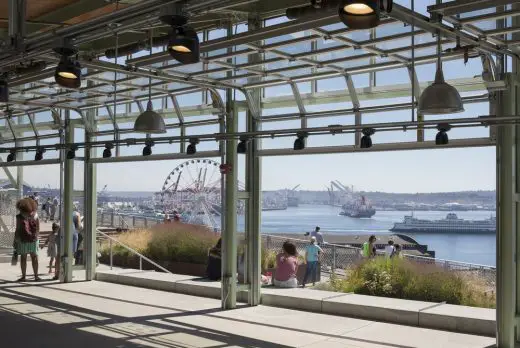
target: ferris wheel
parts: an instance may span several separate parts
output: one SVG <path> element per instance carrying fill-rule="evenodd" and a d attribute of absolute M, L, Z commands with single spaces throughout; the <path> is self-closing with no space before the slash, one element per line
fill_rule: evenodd
<path fill-rule="evenodd" d="M 184 162 L 171 171 L 166 178 L 159 194 L 159 198 L 164 214 L 171 214 L 178 213 L 181 217 L 183 222 L 189 223 L 206 225 L 216 231 L 220 228 L 221 201 L 221 182 L 220 163 L 207 159 L 195 159 Z"/>

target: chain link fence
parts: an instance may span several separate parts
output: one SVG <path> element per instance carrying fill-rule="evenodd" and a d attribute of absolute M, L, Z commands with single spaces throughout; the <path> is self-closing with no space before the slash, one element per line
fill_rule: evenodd
<path fill-rule="evenodd" d="M 14 239 L 14 235 L 16 226 L 16 217 L 17 211 L 16 207 L 17 197 L 17 190 L 0 190 L 0 248 L 12 248 L 13 243 Z"/>
<path fill-rule="evenodd" d="M 320 259 L 322 270 L 322 272 L 329 273 L 343 273 L 344 270 L 351 267 L 362 260 L 361 250 L 358 248 L 333 244 L 326 244 L 319 246 L 322 248 L 323 252 Z M 289 241 L 295 245 L 300 255 L 304 255 L 306 246 L 310 243 L 308 240 L 294 239 L 290 239 L 285 237 L 270 235 L 262 235 L 262 242 L 267 251 L 274 252 L 278 252 L 282 250 L 282 246 L 285 241 Z"/>
<path fill-rule="evenodd" d="M 457 272 L 460 276 L 477 277 L 485 282 L 489 291 L 494 291 L 496 284 L 496 268 L 491 266 L 482 265 L 425 257 L 407 254 L 403 254 L 403 257 L 408 260 L 420 265 L 432 265 L 451 272 Z M 324 250 L 321 258 L 322 272 L 329 273 L 344 274 L 346 269 L 351 268 L 363 260 L 362 253 L 360 248 L 331 244 L 325 244 L 320 247 Z M 309 244 L 309 240 L 304 240 L 271 235 L 262 235 L 263 246 L 269 251 L 276 252 L 282 251 L 282 246 L 285 241 L 290 241 L 295 245 L 300 255 L 305 254 L 305 247 Z M 378 249 L 377 254 L 384 258 L 384 251 Z"/>

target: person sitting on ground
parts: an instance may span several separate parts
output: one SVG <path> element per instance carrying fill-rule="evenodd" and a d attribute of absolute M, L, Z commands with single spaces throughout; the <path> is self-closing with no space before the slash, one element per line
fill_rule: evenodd
<path fill-rule="evenodd" d="M 393 240 L 389 240 L 387 245 L 385 248 L 385 257 L 388 258 L 392 258 L 394 255 L 395 251 L 394 242 Z"/>
<path fill-rule="evenodd" d="M 316 237 L 311 237 L 310 243 L 306 248 L 305 258 L 306 266 L 305 276 L 304 277 L 302 287 L 306 287 L 305 286 L 310 275 L 314 286 L 316 281 L 317 276 L 319 256 L 324 251 L 316 244 Z"/>
<path fill-rule="evenodd" d="M 276 256 L 276 267 L 274 280 L 274 284 L 276 287 L 287 288 L 296 288 L 298 284 L 296 275 L 298 267 L 297 251 L 296 246 L 292 243 L 286 241 L 282 247 L 282 252 Z"/>
<path fill-rule="evenodd" d="M 368 240 L 368 241 L 363 244 L 363 247 L 362 252 L 364 257 L 368 258 L 372 258 L 376 256 L 376 246 L 375 248 L 376 237 L 375 235 L 371 235 Z"/>
<path fill-rule="evenodd" d="M 221 279 L 222 250 L 221 249 L 222 239 L 221 241 L 220 237 L 215 246 L 209 250 L 208 257 L 208 262 L 206 272 L 207 277 L 211 280 L 217 281 Z"/>
<path fill-rule="evenodd" d="M 17 254 L 22 258 L 20 263 L 22 276 L 18 281 L 26 281 L 27 254 L 30 254 L 31 258 L 35 281 L 41 280 L 38 275 L 38 252 L 39 220 L 36 212 L 37 208 L 36 201 L 30 198 L 24 198 L 17 202 L 16 207 L 19 211 L 19 213 L 16 217 L 16 225 L 14 245 Z"/>

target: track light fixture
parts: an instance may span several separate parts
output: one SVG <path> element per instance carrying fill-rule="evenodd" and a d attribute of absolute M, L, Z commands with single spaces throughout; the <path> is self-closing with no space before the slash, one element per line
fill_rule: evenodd
<path fill-rule="evenodd" d="M 448 134 L 447 133 L 451 128 L 452 127 L 448 124 L 440 124 L 437 126 L 438 132 L 435 139 L 436 146 L 437 145 L 447 145 L 449 142 Z"/>
<path fill-rule="evenodd" d="M 197 153 L 196 145 L 200 143 L 200 140 L 197 138 L 191 138 L 189 141 L 189 145 L 187 146 L 186 153 L 189 155 L 193 155 Z"/>
<path fill-rule="evenodd" d="M 5 103 L 7 103 L 9 99 L 9 91 L 7 77 L 3 76 L 5 77 L 0 78 L 0 102 Z"/>
<path fill-rule="evenodd" d="M 247 145 L 248 139 L 244 138 L 241 138 L 239 143 L 237 146 L 237 153 L 240 154 L 245 154 L 247 151 Z"/>
<path fill-rule="evenodd" d="M 183 64 L 190 64 L 199 62 L 200 58 L 199 47 L 199 39 L 195 30 L 191 27 L 187 25 L 188 21 L 188 14 L 185 7 L 186 2 L 176 2 L 171 4 L 166 5 L 161 8 L 159 18 L 161 22 L 171 27 L 167 48 L 172 58 Z"/>
<path fill-rule="evenodd" d="M 46 151 L 46 149 L 42 147 L 41 147 L 37 149 L 35 155 L 35 161 L 41 161 L 43 159 L 43 155 Z"/>
<path fill-rule="evenodd" d="M 111 149 L 115 148 L 113 147 L 115 146 L 111 143 L 106 143 L 105 146 L 105 148 L 102 155 L 104 159 L 105 158 L 109 158 L 112 157 Z"/>
<path fill-rule="evenodd" d="M 181 27 L 173 27 L 170 33 L 170 37 L 168 45 L 168 51 L 172 57 L 174 59 L 183 64 L 191 64 L 199 62 L 200 58 L 199 43 L 199 39 L 195 30 L 188 26 Z"/>
<path fill-rule="evenodd" d="M 59 47 L 55 47 L 54 51 L 60 55 L 62 55 L 60 61 L 55 71 L 55 79 L 56 83 L 63 87 L 68 88 L 79 88 L 81 85 L 81 65 L 77 60 L 72 57 L 77 54 L 77 49 L 68 42 L 64 40 Z"/>
<path fill-rule="evenodd" d="M 393 0 L 340 0 L 339 3 L 338 13 L 341 21 L 348 27 L 352 29 L 368 29 L 376 27 L 380 21 L 380 12 L 384 11 L 388 13 L 391 12 L 393 5 Z"/>
<path fill-rule="evenodd" d="M 361 139 L 360 148 L 370 148 L 372 147 L 372 143 L 371 136 L 375 133 L 375 129 L 371 128 L 364 128 L 362 131 L 363 135 Z"/>
<path fill-rule="evenodd" d="M 142 152 L 143 156 L 150 156 L 152 153 L 152 148 L 154 145 L 155 144 L 151 141 L 147 141 L 145 147 L 144 147 Z"/>
<path fill-rule="evenodd" d="M 76 153 L 77 147 L 73 147 L 69 149 L 66 154 L 66 158 L 69 160 L 71 160 L 75 159 L 76 155 Z"/>
<path fill-rule="evenodd" d="M 16 160 L 16 150 L 12 149 L 7 157 L 7 162 L 12 162 Z"/>
<path fill-rule="evenodd" d="M 308 136 L 308 133 L 304 132 L 298 132 L 297 134 L 297 138 L 294 143 L 293 149 L 296 150 L 301 150 L 305 149 L 305 140 Z"/>

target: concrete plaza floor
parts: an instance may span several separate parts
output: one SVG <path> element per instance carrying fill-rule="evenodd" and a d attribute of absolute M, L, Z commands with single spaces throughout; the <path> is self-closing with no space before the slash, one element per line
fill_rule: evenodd
<path fill-rule="evenodd" d="M 476 348 L 492 347 L 495 343 L 493 338 L 470 335 L 321 314 L 265 306 L 251 307 L 241 306 L 235 310 L 220 311 L 220 301 L 212 299 L 95 281 L 89 282 L 82 281 L 82 271 L 75 272 L 75 282 L 66 285 L 48 281 L 19 283 L 14 282 L 20 275 L 19 268 L 5 263 L 0 265 L 0 346 L 9 348 L 54 347 L 93 347 L 97 348 L 114 347 L 163 347 L 167 348 L 186 347 L 245 347 L 304 347 L 313 348 L 360 347 L 367 348 L 384 347 L 407 348 L 411 347 Z"/>

